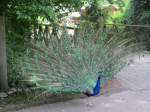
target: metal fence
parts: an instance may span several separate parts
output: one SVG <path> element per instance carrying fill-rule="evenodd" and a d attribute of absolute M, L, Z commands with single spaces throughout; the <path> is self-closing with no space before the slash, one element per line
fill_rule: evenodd
<path fill-rule="evenodd" d="M 37 25 L 39 26 L 34 26 L 33 30 L 32 28 L 31 36 L 32 42 L 36 43 L 37 42 L 42 42 L 46 44 L 44 45 L 48 45 L 52 38 L 53 40 L 54 38 L 58 40 L 59 41 L 61 40 L 62 36 L 63 33 L 67 33 L 71 36 L 69 37 L 72 37 L 72 42 L 75 42 L 75 33 L 77 30 L 77 28 L 70 27 L 66 27 L 58 26 L 60 27 L 56 26 L 58 27 L 53 27 L 50 25 Z"/>

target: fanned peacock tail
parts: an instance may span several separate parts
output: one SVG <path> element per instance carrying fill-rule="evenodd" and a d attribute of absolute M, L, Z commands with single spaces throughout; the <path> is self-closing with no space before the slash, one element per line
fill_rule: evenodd
<path fill-rule="evenodd" d="M 114 35 L 108 40 L 107 35 L 97 34 L 97 32 L 93 30 L 95 28 L 83 28 L 82 26 L 82 30 L 78 29 L 78 33 L 76 36 L 76 44 L 73 44 L 72 37 L 65 33 L 62 34 L 62 38 L 59 40 L 55 38 L 51 38 L 48 47 L 41 43 L 37 43 L 32 45 L 31 49 L 27 50 L 29 55 L 25 57 L 24 61 L 24 65 L 22 69 L 26 81 L 36 84 L 36 86 L 52 93 L 67 92 L 84 92 L 87 88 L 92 89 L 94 86 L 97 78 L 99 74 L 98 75 L 99 70 L 104 75 L 109 78 L 113 77 L 124 65 L 122 58 L 126 56 L 131 50 L 135 45 L 131 44 L 131 40 L 127 39 L 121 39 L 118 35 Z"/>

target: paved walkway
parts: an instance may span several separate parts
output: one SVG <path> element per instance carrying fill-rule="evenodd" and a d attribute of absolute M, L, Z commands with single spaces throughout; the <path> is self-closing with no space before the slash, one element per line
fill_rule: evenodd
<path fill-rule="evenodd" d="M 121 83 L 121 88 L 125 88 L 123 90 L 114 92 L 113 93 L 111 92 L 107 94 L 101 95 L 96 97 L 92 97 L 84 99 L 78 99 L 65 102 L 61 102 L 52 104 L 48 104 L 36 107 L 29 108 L 20 110 L 15 112 L 150 112 L 150 56 L 145 54 L 145 58 L 141 57 L 139 61 L 139 57 L 135 57 L 134 63 L 133 63 L 127 68 L 123 70 L 118 74 L 117 78 Z"/>

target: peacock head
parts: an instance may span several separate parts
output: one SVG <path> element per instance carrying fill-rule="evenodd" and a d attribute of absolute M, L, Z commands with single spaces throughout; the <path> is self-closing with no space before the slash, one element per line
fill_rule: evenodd
<path fill-rule="evenodd" d="M 98 79 L 100 79 L 106 76 L 103 75 L 103 71 L 99 71 L 98 74 Z"/>
<path fill-rule="evenodd" d="M 101 76 L 98 76 L 98 79 L 101 79 Z"/>
<path fill-rule="evenodd" d="M 101 79 L 102 77 L 102 71 L 99 71 L 98 74 L 98 79 Z"/>

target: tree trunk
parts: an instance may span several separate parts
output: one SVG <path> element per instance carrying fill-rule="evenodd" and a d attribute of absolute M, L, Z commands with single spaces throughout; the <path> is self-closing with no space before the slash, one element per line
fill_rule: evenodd
<path fill-rule="evenodd" d="M 6 91 L 8 88 L 7 74 L 7 70 L 6 55 L 6 50 L 5 35 L 5 17 L 0 15 L 0 91 Z"/>

